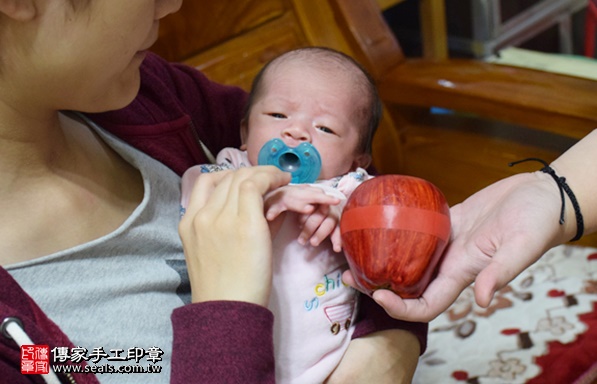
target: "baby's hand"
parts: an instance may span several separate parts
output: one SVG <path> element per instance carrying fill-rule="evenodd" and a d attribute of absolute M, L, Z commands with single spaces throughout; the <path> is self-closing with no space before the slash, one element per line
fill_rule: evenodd
<path fill-rule="evenodd" d="M 265 206 L 266 218 L 271 222 L 275 220 L 281 213 L 288 211 L 294 212 L 299 214 L 299 224 L 303 227 L 299 238 L 299 242 L 305 245 L 309 241 L 311 245 L 316 246 L 320 244 L 325 238 L 331 234 L 332 242 L 336 251 L 341 251 L 339 229 L 337 228 L 341 211 L 341 207 L 335 207 L 340 203 L 341 199 L 325 193 L 323 189 L 314 186 L 303 184 L 294 184 L 279 188 L 267 195 L 265 199 Z"/>
<path fill-rule="evenodd" d="M 312 214 L 300 214 L 299 220 L 302 230 L 298 240 L 300 244 L 306 245 L 308 241 L 313 246 L 317 246 L 329 236 L 335 252 L 342 252 L 339 222 L 342 209 L 341 205 L 320 205 Z"/>

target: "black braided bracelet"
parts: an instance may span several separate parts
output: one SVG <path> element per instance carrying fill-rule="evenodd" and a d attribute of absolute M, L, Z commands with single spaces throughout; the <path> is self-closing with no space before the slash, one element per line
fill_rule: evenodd
<path fill-rule="evenodd" d="M 545 166 L 540 171 L 550 175 L 552 177 L 559 187 L 562 204 L 559 222 L 561 226 L 565 220 L 565 202 L 564 191 L 570 199 L 574 209 L 576 218 L 577 228 L 576 235 L 569 241 L 575 241 L 580 239 L 584 232 L 584 222 L 581 210 L 577 200 L 571 189 L 566 182 L 565 177 L 561 177 L 557 175 L 553 168 L 550 167 L 544 160 L 537 158 L 528 158 L 518 161 L 509 163 L 508 166 L 513 166 L 520 163 L 528 161 L 536 161 L 541 163 Z"/>

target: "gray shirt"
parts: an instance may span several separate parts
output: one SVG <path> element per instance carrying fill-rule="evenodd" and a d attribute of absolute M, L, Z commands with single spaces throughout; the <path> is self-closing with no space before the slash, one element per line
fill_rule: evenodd
<path fill-rule="evenodd" d="M 141 172 L 144 185 L 144 196 L 142 202 L 118 229 L 103 237 L 79 246 L 32 260 L 7 266 L 8 271 L 70 338 L 75 345 L 86 348 L 89 354 L 101 347 L 109 356 L 125 357 L 131 349 L 150 351 L 154 346 L 164 352 L 160 361 L 148 361 L 146 356 L 137 361 L 133 359 L 120 362 L 103 358 L 96 365 L 161 365 L 161 374 L 97 374 L 102 383 L 167 383 L 169 379 L 172 338 L 171 311 L 191 298 L 182 246 L 177 230 L 179 218 L 180 178 L 165 166 L 95 126 L 89 123 L 114 150 Z"/>

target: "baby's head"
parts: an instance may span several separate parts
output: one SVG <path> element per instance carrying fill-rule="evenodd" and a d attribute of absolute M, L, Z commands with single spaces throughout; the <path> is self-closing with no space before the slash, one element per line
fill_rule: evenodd
<path fill-rule="evenodd" d="M 373 80 L 358 63 L 348 56 L 328 48 L 313 47 L 297 49 L 286 53 L 267 64 L 255 78 L 242 126 L 243 148 L 247 150 L 250 162 L 256 166 L 259 151 L 266 142 L 274 138 L 280 138 L 291 148 L 303 142 L 310 142 L 320 153 L 322 160 L 321 179 L 327 179 L 344 174 L 359 167 L 367 167 L 371 159 L 371 142 L 381 116 L 381 104 Z"/>

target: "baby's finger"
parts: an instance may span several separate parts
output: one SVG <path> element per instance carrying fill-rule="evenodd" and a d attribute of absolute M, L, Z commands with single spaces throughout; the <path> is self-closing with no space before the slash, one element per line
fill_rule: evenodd
<path fill-rule="evenodd" d="M 302 214 L 310 214 L 314 211 L 316 206 L 331 206 L 339 204 L 340 200 L 334 197 L 328 195 L 322 194 L 315 194 L 313 195 L 305 196 L 287 201 L 285 202 L 286 210 Z"/>
<path fill-rule="evenodd" d="M 333 250 L 338 253 L 342 251 L 342 242 L 340 230 L 339 226 L 336 224 L 335 228 L 330 237 L 333 246 Z"/>
<path fill-rule="evenodd" d="M 333 232 L 336 227 L 336 220 L 328 216 L 323 221 L 318 227 L 313 235 L 310 240 L 310 244 L 315 247 L 320 245 L 329 235 L 333 233 Z"/>
<path fill-rule="evenodd" d="M 308 215 L 302 215 L 307 217 L 305 221 L 305 217 L 301 217 L 300 219 L 304 220 L 301 225 L 302 229 L 300 236 L 305 242 L 309 241 L 316 232 L 319 227 L 323 222 L 327 216 L 329 209 L 327 206 L 320 206 L 312 214 Z"/>
<path fill-rule="evenodd" d="M 300 211 L 290 209 L 288 206 L 280 202 L 275 203 L 271 205 L 267 201 L 265 202 L 266 218 L 270 221 L 275 219 L 282 213 L 288 211 L 293 211 L 301 215 L 298 220 L 299 220 L 299 225 L 302 225 L 302 220 L 306 220 L 306 218 L 302 219 L 301 218 L 310 214 L 315 210 L 315 206 L 308 204 L 304 205 Z"/>

